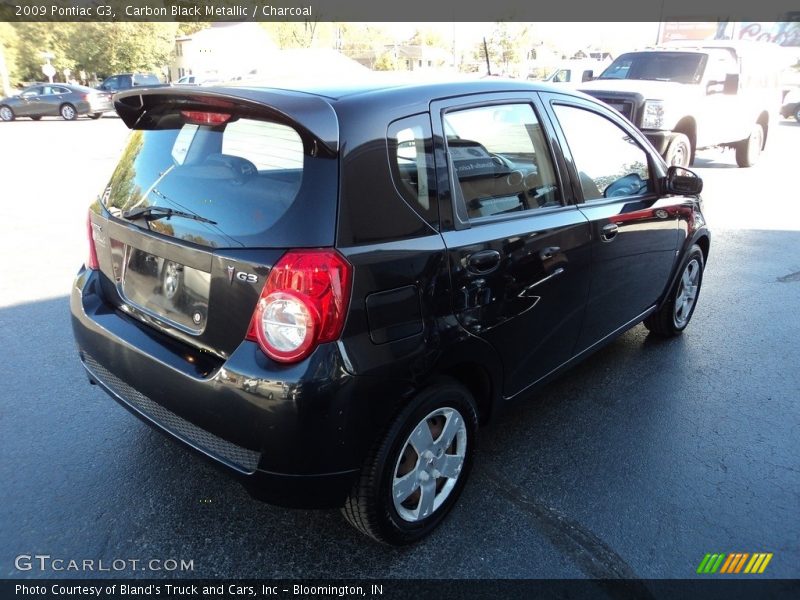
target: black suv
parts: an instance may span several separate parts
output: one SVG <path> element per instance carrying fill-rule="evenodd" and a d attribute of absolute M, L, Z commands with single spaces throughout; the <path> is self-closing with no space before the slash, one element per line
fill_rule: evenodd
<path fill-rule="evenodd" d="M 504 401 L 527 394 L 640 321 L 659 335 L 678 335 L 688 324 L 697 300 L 710 240 L 700 208 L 701 180 L 688 170 L 667 166 L 641 133 L 612 109 L 584 95 L 529 83 L 486 81 L 331 89 L 167 88 L 123 92 L 114 105 L 133 133 L 107 188 L 88 213 L 89 257 L 74 285 L 70 311 L 80 356 L 91 380 L 136 415 L 227 468 L 259 499 L 295 507 L 343 507 L 344 516 L 362 532 L 394 545 L 414 542 L 438 525 L 458 498 L 473 461 L 478 429 Z"/>

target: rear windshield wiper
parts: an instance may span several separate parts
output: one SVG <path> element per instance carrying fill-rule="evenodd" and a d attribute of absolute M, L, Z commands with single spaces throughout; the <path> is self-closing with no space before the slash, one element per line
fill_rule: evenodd
<path fill-rule="evenodd" d="M 142 207 L 127 211 L 122 214 L 123 217 L 130 220 L 145 219 L 147 222 L 163 218 L 181 217 L 215 225 L 218 224 L 214 221 L 198 215 L 169 208 L 157 206 L 149 206 L 147 207 Z"/>

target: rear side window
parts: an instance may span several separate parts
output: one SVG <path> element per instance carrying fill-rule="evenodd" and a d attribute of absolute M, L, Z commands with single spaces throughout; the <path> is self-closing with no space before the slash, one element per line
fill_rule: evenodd
<path fill-rule="evenodd" d="M 393 182 L 397 190 L 405 200 L 411 206 L 435 228 L 438 223 L 438 210 L 437 206 L 431 130 L 428 115 L 418 115 L 393 122 L 388 129 L 389 155 Z"/>
<path fill-rule="evenodd" d="M 309 203 L 335 207 L 335 185 L 330 185 L 327 173 L 336 170 L 336 159 L 311 158 L 304 150 L 306 146 L 298 132 L 288 125 L 263 119 L 232 116 L 226 122 L 215 125 L 202 124 L 202 119 L 188 122 L 185 113 L 172 111 L 148 116 L 145 130 L 134 130 L 110 182 L 106 197 L 106 207 L 114 216 L 123 217 L 125 212 L 144 207 L 157 206 L 196 215 L 198 219 L 176 217 L 133 221 L 138 226 L 204 245 L 226 247 L 256 244 L 266 246 L 288 234 L 284 228 L 278 236 L 278 224 L 293 207 L 305 182 L 311 179 L 313 188 L 332 189 L 332 199 L 318 192 L 306 194 L 314 198 Z M 323 173 L 316 169 L 316 177 L 307 176 L 309 160 L 315 164 L 331 162 Z M 308 206 L 304 219 L 323 217 Z"/>
<path fill-rule="evenodd" d="M 469 219 L 561 206 L 561 198 L 553 166 L 540 125 L 531 104 L 507 104 L 481 107 L 446 113 L 444 121 L 451 172 L 456 186 L 457 200 L 464 203 Z"/>

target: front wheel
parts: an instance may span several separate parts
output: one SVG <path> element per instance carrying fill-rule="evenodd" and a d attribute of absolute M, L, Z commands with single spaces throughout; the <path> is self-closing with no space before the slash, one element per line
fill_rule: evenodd
<path fill-rule="evenodd" d="M 10 107 L 6 106 L 2 106 L 0 109 L 0 120 L 8 122 L 15 120 L 15 115 L 13 111 Z"/>
<path fill-rule="evenodd" d="M 748 138 L 737 143 L 735 148 L 737 165 L 742 168 L 746 168 L 754 166 L 759 159 L 763 146 L 764 134 L 763 127 L 759 124 L 755 124 Z"/>
<path fill-rule="evenodd" d="M 669 145 L 665 155 L 665 161 L 668 166 L 676 166 L 685 168 L 689 167 L 692 161 L 692 147 L 689 139 L 685 134 L 677 133 Z"/>
<path fill-rule="evenodd" d="M 89 115 L 90 118 L 94 120 L 100 119 L 102 117 L 103 113 L 101 112 L 96 112 L 98 113 L 93 113 Z"/>
<path fill-rule="evenodd" d="M 38 115 L 36 116 L 30 116 L 31 120 L 37 121 L 41 120 L 42 116 Z"/>
<path fill-rule="evenodd" d="M 666 337 L 671 337 L 681 334 L 688 325 L 695 309 L 702 282 L 704 267 L 704 258 L 703 253 L 699 246 L 693 245 L 685 258 L 681 268 L 681 274 L 663 306 L 644 321 L 645 327 L 652 333 Z"/>
<path fill-rule="evenodd" d="M 64 120 L 69 121 L 75 120 L 77 116 L 77 112 L 74 107 L 70 104 L 65 104 L 61 106 L 59 113 Z"/>
<path fill-rule="evenodd" d="M 798 104 L 798 105 L 795 109 L 794 113 L 794 117 L 797 122 L 800 122 L 800 104 Z"/>
<path fill-rule="evenodd" d="M 361 532 L 379 541 L 393 545 L 406 545 L 422 539 L 440 524 L 454 505 L 466 482 L 473 459 L 478 423 L 475 401 L 468 390 L 454 381 L 447 380 L 435 384 L 422 392 L 401 411 L 365 461 L 360 477 L 342 509 L 345 518 Z"/>

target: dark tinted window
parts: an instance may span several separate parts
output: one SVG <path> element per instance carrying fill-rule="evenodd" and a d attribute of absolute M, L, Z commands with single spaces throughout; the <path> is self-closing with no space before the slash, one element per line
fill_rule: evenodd
<path fill-rule="evenodd" d="M 450 165 L 469 218 L 478 218 L 560 205 L 561 194 L 556 183 L 554 168 L 537 118 L 530 104 L 505 104 L 449 112 L 445 116 L 445 127 Z"/>
<path fill-rule="evenodd" d="M 396 121 L 390 125 L 388 132 L 389 156 L 392 175 L 395 186 L 405 200 L 424 218 L 435 227 L 438 222 L 438 212 L 432 148 L 432 139 L 428 115 L 420 115 Z"/>
<path fill-rule="evenodd" d="M 133 76 L 133 86 L 139 86 L 156 85 L 160 83 L 158 79 L 155 75 L 149 74 L 137 74 Z"/>
<path fill-rule="evenodd" d="M 599 79 L 631 79 L 669 81 L 684 83 L 696 83 L 701 80 L 707 57 L 706 54 L 682 52 L 660 52 L 644 52 L 623 54 L 619 57 L 600 75 Z"/>
<path fill-rule="evenodd" d="M 309 179 L 331 187 L 319 169 L 311 169 L 317 176 L 307 175 L 307 162 L 332 163 L 335 173 L 335 159 L 309 158 L 303 141 L 297 131 L 288 125 L 254 118 L 233 118 L 225 124 L 214 126 L 187 123 L 181 112 L 167 112 L 148 116 L 145 130 L 134 130 L 111 180 L 105 203 L 110 212 L 116 216 L 138 207 L 157 206 L 192 213 L 215 222 L 209 223 L 182 218 L 160 219 L 148 223 L 143 220 L 134 221 L 137 225 L 150 228 L 164 234 L 211 246 L 235 246 L 254 243 L 252 236 L 260 238 L 260 245 L 269 246 L 269 235 L 262 236 L 275 226 L 293 206 L 304 183 Z M 313 202 L 335 203 L 335 185 L 332 199 L 315 192 Z M 306 214 L 305 219 L 315 219 L 317 214 Z"/>
<path fill-rule="evenodd" d="M 649 172 L 647 154 L 627 132 L 615 123 L 594 112 L 571 106 L 555 105 L 554 109 L 563 130 L 578 173 L 585 201 L 607 198 L 638 195 L 646 193 L 652 189 Z"/>

